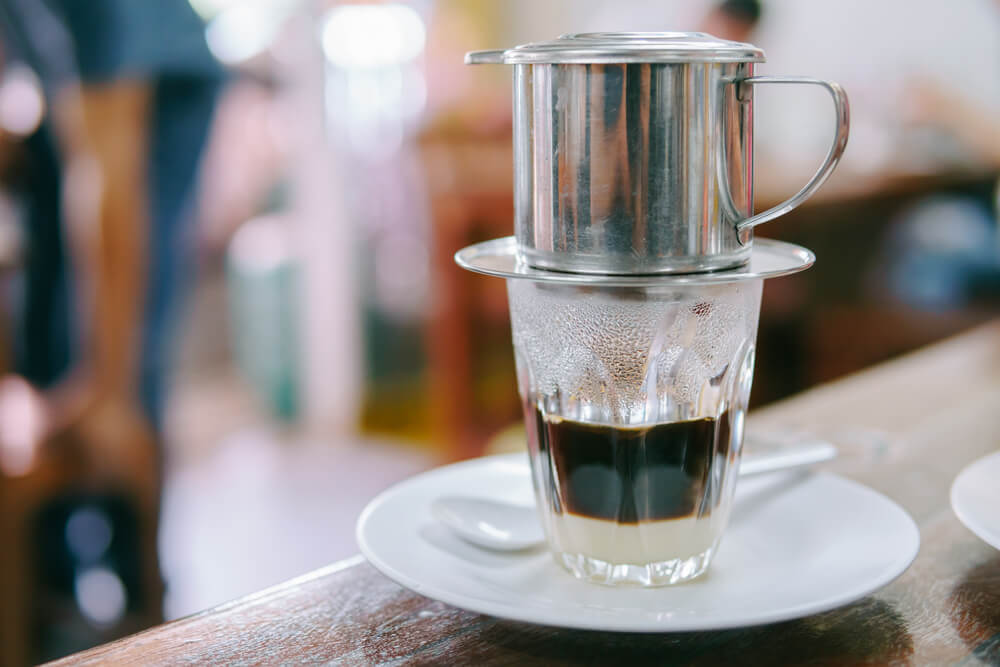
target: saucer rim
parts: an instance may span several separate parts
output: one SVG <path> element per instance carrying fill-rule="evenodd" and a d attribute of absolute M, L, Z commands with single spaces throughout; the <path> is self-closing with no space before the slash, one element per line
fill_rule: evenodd
<path fill-rule="evenodd" d="M 980 519 L 980 510 L 970 510 L 970 506 L 961 497 L 966 489 L 970 479 L 974 479 L 978 475 L 983 474 L 983 470 L 1000 469 L 1000 451 L 996 451 L 979 458 L 963 467 L 953 481 L 949 493 L 949 501 L 953 512 L 962 524 L 985 543 L 994 548 L 1000 550 L 1000 532 L 992 527 L 985 526 Z"/>
<path fill-rule="evenodd" d="M 525 279 L 541 282 L 625 287 L 718 284 L 773 278 L 793 274 L 810 268 L 816 261 L 815 253 L 806 248 L 792 243 L 759 237 L 754 240 L 750 259 L 744 266 L 732 269 L 694 273 L 672 274 L 612 275 L 563 272 L 531 267 L 519 257 L 515 236 L 507 236 L 470 245 L 455 253 L 454 260 L 460 267 L 476 273 L 508 279 Z M 773 267 L 768 269 L 754 268 L 755 260 L 774 262 Z"/>
<path fill-rule="evenodd" d="M 391 499 L 405 492 L 411 487 L 430 483 L 435 477 L 455 474 L 462 469 L 489 465 L 493 463 L 528 465 L 525 453 L 515 453 L 476 458 L 436 468 L 406 479 L 380 493 L 364 508 L 356 524 L 355 536 L 361 552 L 372 566 L 398 584 L 420 595 L 467 611 L 512 621 L 557 628 L 616 632 L 667 633 L 722 630 L 749 627 L 797 619 L 840 608 L 863 598 L 885 587 L 904 574 L 920 552 L 920 531 L 912 516 L 902 507 L 886 495 L 859 482 L 830 472 L 800 473 L 832 479 L 891 507 L 901 521 L 900 530 L 908 533 L 909 542 L 885 568 L 881 576 L 818 602 L 807 602 L 752 616 L 737 614 L 729 616 L 672 618 L 667 623 L 629 615 L 617 615 L 600 618 L 574 616 L 556 608 L 545 610 L 533 609 L 526 614 L 519 606 L 474 598 L 442 587 L 421 582 L 384 561 L 368 541 L 365 528 L 372 515 Z M 669 590 L 670 586 L 646 589 L 653 595 L 657 591 Z M 696 579 L 682 585 L 695 587 L 700 581 Z M 559 568 L 554 560 L 548 558 L 548 567 Z M 585 586 L 598 585 L 581 582 Z"/>

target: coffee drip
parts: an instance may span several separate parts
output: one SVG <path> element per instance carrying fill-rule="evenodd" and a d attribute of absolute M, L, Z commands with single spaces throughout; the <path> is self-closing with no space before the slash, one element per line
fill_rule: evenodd
<path fill-rule="evenodd" d="M 571 513 L 582 517 L 628 524 L 699 516 L 712 510 L 704 505 L 706 487 L 711 483 L 712 462 L 718 457 L 727 458 L 730 447 L 731 429 L 728 411 L 719 417 L 664 423 L 641 427 L 621 427 L 589 424 L 556 418 L 547 418 L 536 408 L 533 415 L 527 416 L 527 423 L 534 422 L 534 430 L 527 437 L 536 441 L 539 456 L 551 458 L 558 490 L 550 497 L 556 513 Z"/>
<path fill-rule="evenodd" d="M 815 261 L 808 249 L 753 237 L 754 227 L 790 211 L 814 193 L 834 169 L 846 145 L 848 121 L 847 99 L 838 84 L 800 77 L 761 77 L 753 70 L 765 57 L 759 48 L 698 33 L 592 33 L 466 56 L 467 64 L 500 63 L 514 65 L 514 236 L 469 246 L 455 255 L 463 268 L 507 279 L 515 350 L 535 490 L 545 535 L 556 559 L 578 578 L 609 584 L 663 585 L 697 577 L 709 565 L 728 517 L 742 445 L 744 415 L 749 397 L 763 279 L 802 271 Z M 834 140 L 824 161 L 802 189 L 778 207 L 753 213 L 753 90 L 758 84 L 816 84 L 829 92 L 835 109 Z"/>

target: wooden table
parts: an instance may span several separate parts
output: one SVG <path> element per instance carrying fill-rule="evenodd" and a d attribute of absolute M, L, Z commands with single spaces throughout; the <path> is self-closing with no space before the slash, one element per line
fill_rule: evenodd
<path fill-rule="evenodd" d="M 221 663 L 486 664 L 668 663 L 673 664 L 1000 664 L 1000 552 L 983 543 L 957 521 L 948 505 L 950 482 L 964 465 L 1000 446 L 1000 319 L 960 336 L 756 412 L 750 422 L 752 429 L 796 424 L 839 441 L 846 454 L 829 468 L 880 490 L 904 506 L 920 525 L 922 544 L 917 560 L 903 576 L 876 594 L 846 608 L 789 622 L 724 632 L 653 635 L 568 631 L 505 621 L 462 611 L 413 594 L 382 576 L 359 556 L 240 600 L 68 658 L 65 664 L 217 664 Z"/>

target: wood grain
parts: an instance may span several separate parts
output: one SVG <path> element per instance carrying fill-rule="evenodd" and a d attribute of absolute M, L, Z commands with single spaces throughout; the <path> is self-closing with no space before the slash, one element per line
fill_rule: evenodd
<path fill-rule="evenodd" d="M 874 595 L 845 608 L 789 622 L 731 631 L 651 635 L 572 631 L 508 622 L 463 611 L 413 594 L 391 582 L 358 557 L 231 603 L 65 659 L 61 664 L 317 664 L 486 664 L 563 665 L 612 663 L 717 665 L 724 664 L 880 665 L 885 664 L 1000 664 L 1000 552 L 983 543 L 957 521 L 947 503 L 951 481 L 963 466 L 1000 446 L 1000 319 L 954 339 L 806 393 L 754 414 L 752 428 L 765 429 L 793 424 L 838 441 L 846 455 L 829 468 L 877 488 L 904 506 L 920 525 L 922 545 L 918 558 L 903 576 Z"/>

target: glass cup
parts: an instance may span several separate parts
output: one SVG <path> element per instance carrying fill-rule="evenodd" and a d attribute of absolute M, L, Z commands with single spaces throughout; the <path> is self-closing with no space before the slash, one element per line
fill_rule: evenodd
<path fill-rule="evenodd" d="M 729 515 L 742 447 L 744 418 L 751 385 L 762 279 L 720 284 L 629 287 L 600 287 L 511 279 L 508 288 L 519 389 L 523 402 L 535 494 L 548 544 L 557 561 L 578 578 L 605 584 L 666 585 L 688 580 L 704 572 L 715 553 Z"/>

